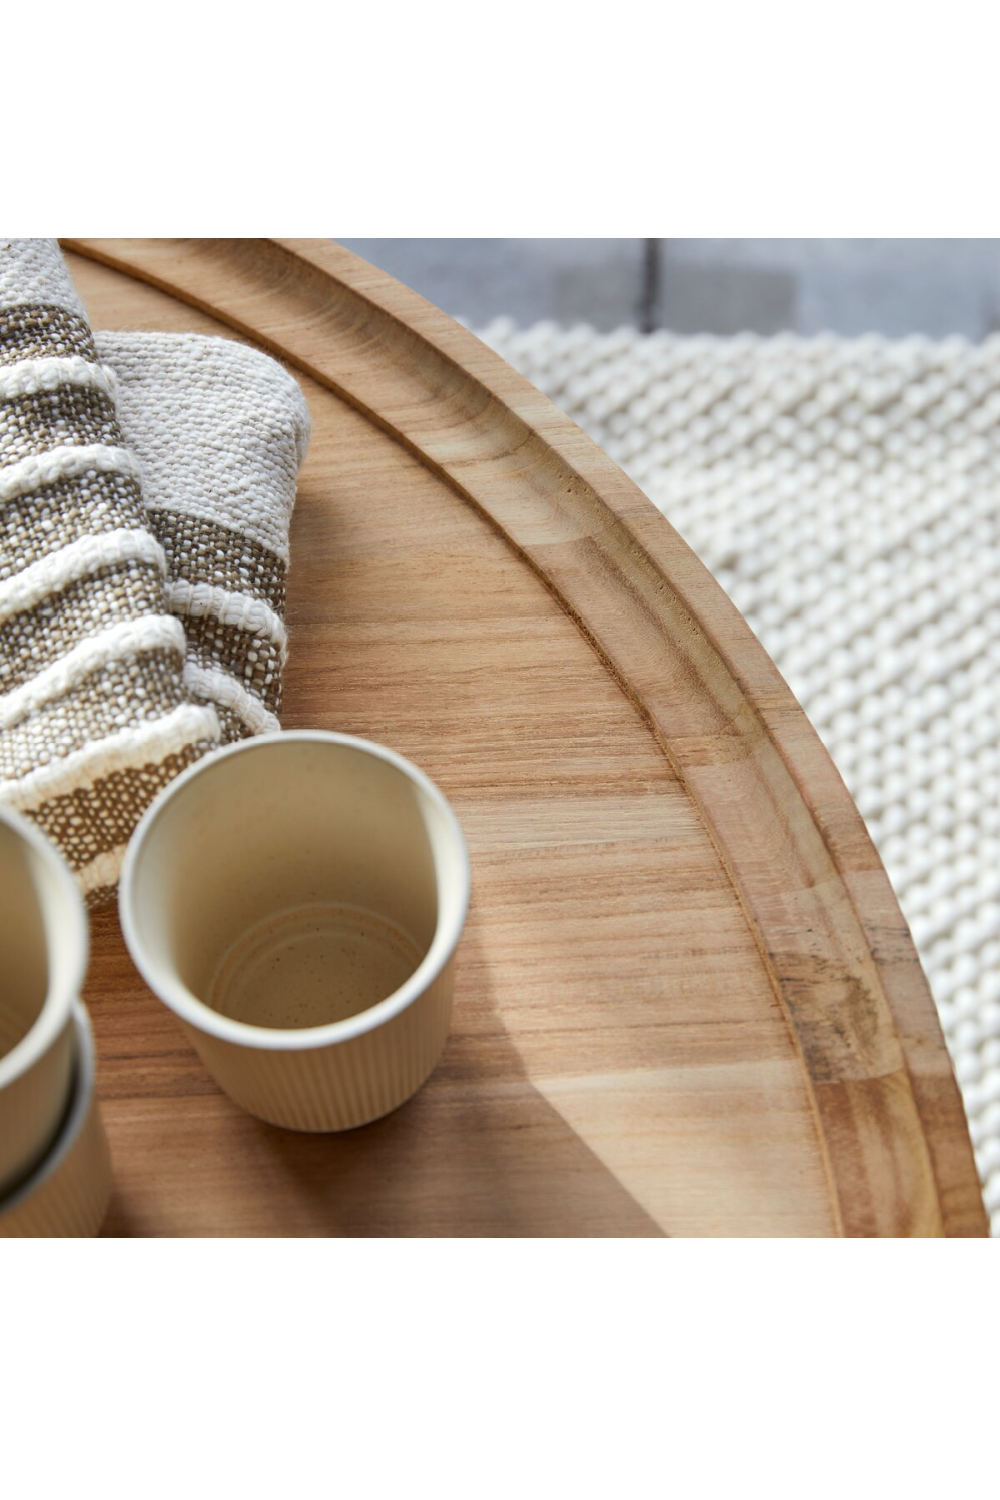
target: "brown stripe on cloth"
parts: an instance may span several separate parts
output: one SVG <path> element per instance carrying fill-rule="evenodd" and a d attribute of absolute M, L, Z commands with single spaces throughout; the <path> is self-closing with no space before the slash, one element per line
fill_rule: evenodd
<path fill-rule="evenodd" d="M 234 742 L 247 737 L 248 732 L 247 725 L 239 714 L 234 709 L 222 707 L 216 702 L 216 711 L 220 723 L 222 743 L 226 744 Z"/>
<path fill-rule="evenodd" d="M 59 846 L 74 869 L 79 869 L 127 844 L 138 819 L 159 791 L 183 770 L 215 746 L 214 742 L 192 742 L 182 751 L 141 767 L 113 772 L 91 786 L 49 799 L 32 816 L 39 827 Z M 87 893 L 89 905 L 100 905 L 101 887 L 96 886 Z"/>
<path fill-rule="evenodd" d="M 83 318 L 58 306 L 47 304 L 26 303 L 0 308 L 0 367 L 31 359 L 78 356 L 95 364 L 98 360 L 91 330 Z"/>
<path fill-rule="evenodd" d="M 78 539 L 81 534 L 97 535 L 144 524 L 140 487 L 132 476 L 114 472 L 96 473 L 48 484 L 5 504 L 3 522 L 4 548 L 0 555 L 0 581 L 22 571 L 41 558 Z"/>
<path fill-rule="evenodd" d="M 195 742 L 181 751 L 140 767 L 112 772 L 92 786 L 50 798 L 34 816 L 37 823 L 63 850 L 75 866 L 93 855 L 117 847 L 129 839 L 136 817 L 136 809 L 144 809 L 160 789 L 202 754 L 206 745 Z M 97 840 L 92 833 L 95 829 L 101 830 Z"/>
<path fill-rule="evenodd" d="M 117 882 L 99 886 L 90 890 L 86 894 L 86 905 L 95 910 L 111 905 L 115 901 L 117 894 Z"/>
<path fill-rule="evenodd" d="M 0 737 L 0 778 L 24 777 L 35 767 L 52 762 L 105 736 L 112 725 L 115 730 L 139 726 L 178 707 L 187 698 L 178 680 L 178 665 L 182 660 L 181 652 L 155 649 L 107 665 L 86 675 L 77 686 L 35 710 L 21 723 L 9 728 Z"/>
<path fill-rule="evenodd" d="M 4 465 L 11 465 L 31 456 L 41 456 L 55 447 L 99 444 L 114 446 L 122 444 L 112 399 L 102 390 L 66 384 L 53 391 L 46 391 L 0 400 L 0 448 Z"/>
<path fill-rule="evenodd" d="M 223 671 L 234 677 L 249 692 L 260 699 L 269 712 L 278 714 L 280 708 L 282 652 L 280 648 L 259 636 L 234 626 L 223 625 L 215 616 L 206 615 L 198 617 L 184 616 L 183 623 L 187 641 L 188 659 L 200 666 Z"/>
<path fill-rule="evenodd" d="M 167 577 L 193 579 L 263 600 L 277 613 L 283 614 L 286 594 L 286 570 L 284 562 L 264 545 L 238 532 L 200 516 L 151 508 L 147 513 L 149 522 L 167 556 Z"/>
<path fill-rule="evenodd" d="M 162 576 L 154 565 L 135 561 L 84 578 L 55 594 L 49 594 L 33 608 L 19 612 L 0 624 L 0 690 L 8 692 L 22 685 L 86 639 L 124 620 L 135 620 L 147 615 L 165 613 Z M 175 671 L 180 686 L 180 668 Z"/>

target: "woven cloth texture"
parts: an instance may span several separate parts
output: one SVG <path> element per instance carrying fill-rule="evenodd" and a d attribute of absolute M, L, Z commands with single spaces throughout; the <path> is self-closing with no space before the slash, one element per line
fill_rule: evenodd
<path fill-rule="evenodd" d="M 144 513 L 137 460 L 125 447 L 114 406 L 115 375 L 103 365 L 55 241 L 0 240 L 0 799 L 34 819 L 66 856 L 91 904 L 101 904 L 114 889 L 125 843 L 147 802 L 174 775 L 220 738 L 216 711 L 191 700 L 183 684 L 184 630 L 167 609 L 163 554 Z"/>
<path fill-rule="evenodd" d="M 993 1233 L 1000 1233 L 1000 382 L 1000 336 L 982 342 L 778 337 L 699 338 L 538 325 L 524 330 L 498 319 L 478 334 L 549 396 L 630 474 L 714 573 L 778 665 L 829 749 L 873 835 L 916 941 L 962 1090 Z"/>
<path fill-rule="evenodd" d="M 180 769 L 224 740 L 276 728 L 286 642 L 283 615 L 289 522 L 298 467 L 308 440 L 308 412 L 296 383 L 269 358 L 228 341 L 169 335 L 123 334 L 93 337 L 55 240 L 0 240 L 0 800 L 30 815 L 64 852 L 92 906 L 112 898 L 127 840 L 147 803 Z"/>
<path fill-rule="evenodd" d="M 98 333 L 94 338 L 101 357 L 118 378 L 117 409 L 125 440 L 141 464 L 143 497 L 149 524 L 165 552 L 168 608 L 183 620 L 186 642 L 184 683 L 192 698 L 215 706 L 225 741 L 277 730 L 287 640 L 284 618 L 289 529 L 299 468 L 306 454 L 310 432 L 309 410 L 297 382 L 268 356 L 236 342 L 197 335 L 146 333 Z"/>

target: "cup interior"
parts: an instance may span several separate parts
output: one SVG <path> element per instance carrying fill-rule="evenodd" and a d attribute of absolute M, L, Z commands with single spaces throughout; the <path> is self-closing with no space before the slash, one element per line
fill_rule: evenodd
<path fill-rule="evenodd" d="M 30 1036 L 40 1051 L 68 1019 L 71 1002 L 81 982 L 86 940 L 82 904 L 67 870 L 63 869 L 56 853 L 45 845 L 37 831 L 6 813 L 0 816 L 0 1082 L 5 1079 L 4 1063 L 13 1064 L 15 1052 Z"/>
<path fill-rule="evenodd" d="M 138 965 L 154 988 L 182 1014 L 191 1000 L 229 1021 L 273 1032 L 325 1027 L 364 1013 L 400 991 L 426 960 L 447 913 L 461 925 L 467 884 L 462 838 L 441 794 L 401 758 L 349 738 L 287 734 L 250 741 L 203 763 L 172 786 L 141 826 L 123 878 L 123 922 Z"/>

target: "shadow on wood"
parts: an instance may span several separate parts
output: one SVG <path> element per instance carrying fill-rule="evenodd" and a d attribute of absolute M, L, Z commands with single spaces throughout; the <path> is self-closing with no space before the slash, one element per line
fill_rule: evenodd
<path fill-rule="evenodd" d="M 128 986 L 129 959 L 110 912 L 95 918 L 97 960 L 87 997 L 101 1041 L 100 1070 L 102 1103 L 116 1169 L 116 1189 L 104 1232 L 113 1235 L 229 1234 L 244 1220 L 270 1235 L 530 1235 L 534 1234 L 658 1236 L 663 1232 L 523 1073 L 520 1058 L 493 1003 L 485 955 L 473 929 L 464 938 L 456 1007 L 457 1028 L 434 1075 L 415 1097 L 391 1116 L 355 1131 L 334 1135 L 307 1135 L 279 1129 L 248 1117 L 217 1090 L 173 1017 L 145 991 L 137 974 Z M 101 999 L 100 989 L 113 976 L 117 999 Z M 126 1131 L 132 1144 L 127 1156 L 114 1148 Z"/>

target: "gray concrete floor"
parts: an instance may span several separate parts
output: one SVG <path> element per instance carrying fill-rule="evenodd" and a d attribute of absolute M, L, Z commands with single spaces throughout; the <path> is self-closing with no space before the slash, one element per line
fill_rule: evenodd
<path fill-rule="evenodd" d="M 697 333 L 778 332 L 905 335 L 919 333 L 937 337 L 959 334 L 977 341 L 1000 326 L 1000 240 L 718 239 L 344 239 L 339 242 L 408 284 L 453 315 L 476 327 L 504 314 L 523 326 L 545 318 L 565 324 L 588 323 L 603 331 L 623 325 Z"/>

